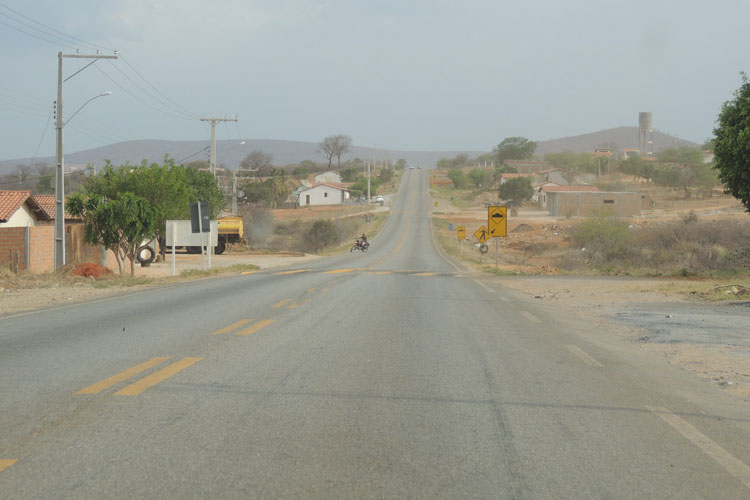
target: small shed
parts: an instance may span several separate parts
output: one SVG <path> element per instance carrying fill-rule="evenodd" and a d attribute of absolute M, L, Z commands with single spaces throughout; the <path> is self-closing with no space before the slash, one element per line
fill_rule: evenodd
<path fill-rule="evenodd" d="M 631 192 L 599 192 L 577 191 L 552 191 L 547 193 L 547 202 L 550 215 L 559 217 L 566 216 L 592 216 L 598 213 L 608 212 L 617 217 L 629 217 L 641 214 L 641 193 Z"/>

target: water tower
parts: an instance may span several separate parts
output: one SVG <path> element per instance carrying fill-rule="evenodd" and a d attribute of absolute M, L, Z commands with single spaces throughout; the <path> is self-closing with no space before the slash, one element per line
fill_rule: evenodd
<path fill-rule="evenodd" d="M 640 155 L 643 157 L 649 157 L 653 156 L 653 112 L 639 112 L 639 145 Z"/>

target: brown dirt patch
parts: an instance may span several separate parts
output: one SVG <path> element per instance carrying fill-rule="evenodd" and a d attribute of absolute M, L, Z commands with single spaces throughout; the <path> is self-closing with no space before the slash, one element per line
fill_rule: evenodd
<path fill-rule="evenodd" d="M 77 265 L 70 273 L 76 276 L 97 278 L 111 274 L 111 270 L 101 265 L 93 263 L 83 263 Z"/>

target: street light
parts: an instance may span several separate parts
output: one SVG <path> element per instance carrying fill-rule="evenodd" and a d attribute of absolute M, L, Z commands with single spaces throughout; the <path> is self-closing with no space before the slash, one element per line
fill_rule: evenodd
<path fill-rule="evenodd" d="M 86 101 L 65 123 L 62 118 L 63 104 L 63 83 L 101 59 L 119 59 L 116 50 L 114 55 L 101 55 L 98 50 L 96 54 L 82 54 L 78 50 L 75 54 L 58 53 L 58 76 L 56 110 L 56 174 L 55 197 L 55 269 L 62 267 L 66 264 L 65 245 L 65 219 L 64 196 L 64 164 L 63 141 L 63 126 L 89 102 L 96 98 L 111 94 L 111 92 L 105 92 Z M 63 80 L 63 62 L 64 58 L 89 59 L 91 62 Z"/>
<path fill-rule="evenodd" d="M 68 119 L 63 122 L 63 127 L 75 116 L 90 102 L 98 98 L 111 95 L 112 93 L 111 91 L 107 91 L 91 98 L 82 104 L 77 111 L 74 112 Z"/>

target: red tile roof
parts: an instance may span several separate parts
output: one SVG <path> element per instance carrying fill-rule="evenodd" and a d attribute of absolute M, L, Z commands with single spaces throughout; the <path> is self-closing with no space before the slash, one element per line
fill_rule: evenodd
<path fill-rule="evenodd" d="M 0 190 L 0 222 L 7 222 L 10 218 L 31 196 L 31 191 L 28 190 L 24 191 L 20 191 Z"/>
<path fill-rule="evenodd" d="M 47 214 L 50 220 L 54 220 L 55 216 L 56 207 L 55 200 L 55 195 L 33 195 L 33 197 L 37 202 L 42 210 Z"/>

